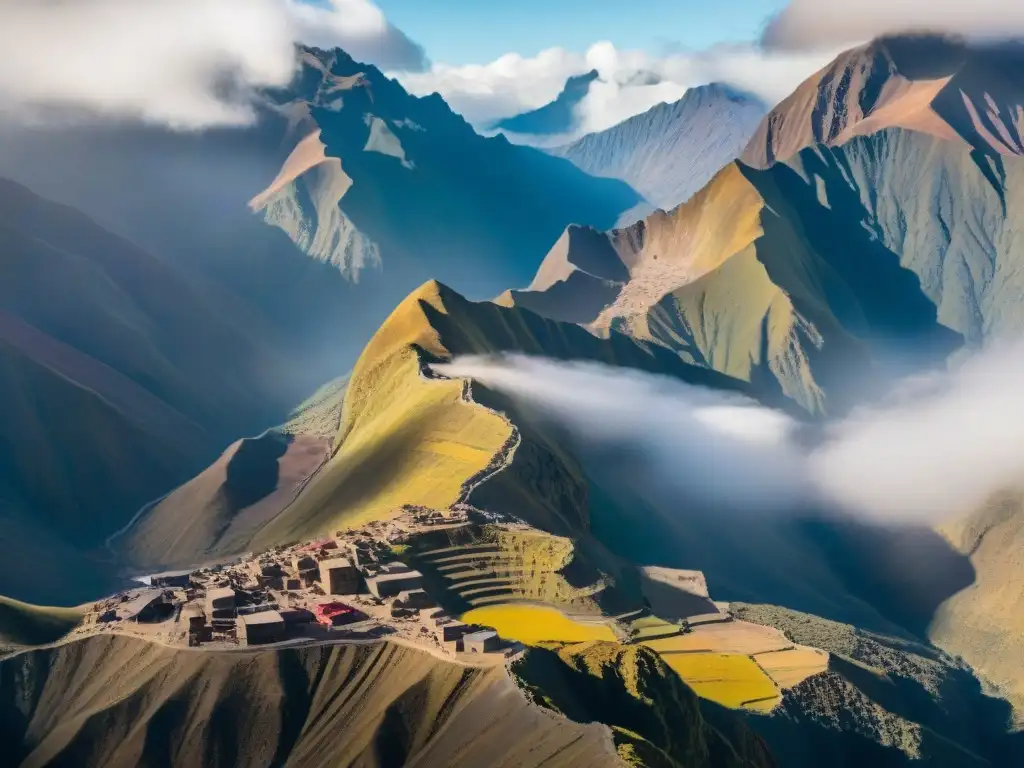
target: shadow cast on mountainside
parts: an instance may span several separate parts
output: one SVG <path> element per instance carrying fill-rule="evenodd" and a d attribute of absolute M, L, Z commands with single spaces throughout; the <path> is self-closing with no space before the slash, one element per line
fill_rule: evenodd
<path fill-rule="evenodd" d="M 291 435 L 269 431 L 258 437 L 243 439 L 226 467 L 226 475 L 221 491 L 232 513 L 254 504 L 274 492 L 279 484 L 280 468 L 279 461 L 286 453 L 289 445 L 294 439 Z"/>
<path fill-rule="evenodd" d="M 852 335 L 881 351 L 897 354 L 908 371 L 940 362 L 963 343 L 960 335 L 939 324 L 936 305 L 924 294 L 918 276 L 901 266 L 900 256 L 887 248 L 870 228 L 871 217 L 852 182 L 853 175 L 842 153 L 822 146 L 802 151 L 793 162 L 805 175 L 782 163 L 762 171 L 739 165 L 748 180 L 763 197 L 769 209 L 762 218 L 764 234 L 757 244 L 758 257 L 774 283 L 790 294 L 797 309 L 812 317 L 825 309 Z M 794 252 L 794 234 L 802 252 Z"/>
<path fill-rule="evenodd" d="M 951 546 L 947 540 L 925 525 L 883 526 L 842 518 L 803 518 L 796 523 L 807 541 L 817 548 L 851 593 L 873 607 L 884 617 L 923 638 L 939 606 L 949 598 L 975 582 L 975 570 L 969 559 Z"/>
<path fill-rule="evenodd" d="M 779 605 L 881 633 L 923 637 L 935 612 L 945 600 L 970 585 L 976 577 L 971 563 L 927 526 L 890 528 L 852 520 L 773 512 L 753 513 L 712 508 L 686 500 L 643 466 L 642 457 L 616 456 L 614 461 L 586 459 L 591 533 L 615 554 L 641 565 L 703 570 L 713 599 Z"/>

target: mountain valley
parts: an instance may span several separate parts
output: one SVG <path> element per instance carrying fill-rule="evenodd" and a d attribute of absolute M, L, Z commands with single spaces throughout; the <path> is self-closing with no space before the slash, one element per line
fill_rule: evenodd
<path fill-rule="evenodd" d="M 185 132 L 136 122 L 29 126 L 0 121 L 0 385 L 5 395 L 0 413 L 0 732 L 13 766 L 461 766 L 564 765 L 748 768 L 842 766 L 1014 768 L 1024 749 L 1024 505 L 1019 487 L 990 488 L 987 503 L 941 518 L 935 509 L 864 513 L 795 487 L 735 509 L 726 501 L 784 485 L 791 476 L 773 429 L 806 455 L 891 402 L 921 402 L 975 355 L 1012 355 L 1024 327 L 1024 61 L 1019 44 L 888 34 L 842 53 L 774 107 L 726 83 L 705 84 L 608 129 L 544 151 L 480 135 L 436 94 L 423 98 L 343 50 L 298 45 L 292 83 L 256 90 L 252 125 Z M 569 133 L 596 71 L 572 76 L 555 103 L 501 122 L 509 134 Z M 895 468 L 908 459 L 895 438 L 873 444 Z M 661 411 L 672 391 L 693 399 L 692 415 Z M 593 418 L 610 376 L 621 401 Z M 517 379 L 518 389 L 482 374 L 490 365 Z M 915 427 L 897 411 L 889 437 Z M 568 418 L 548 401 L 589 407 Z M 953 401 L 977 421 L 990 411 Z M 944 435 L 967 445 L 976 434 Z"/>

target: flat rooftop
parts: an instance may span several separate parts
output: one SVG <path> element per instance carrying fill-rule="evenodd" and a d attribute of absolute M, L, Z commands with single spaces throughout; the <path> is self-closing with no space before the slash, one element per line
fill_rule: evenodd
<path fill-rule="evenodd" d="M 274 624 L 279 623 L 283 624 L 284 620 L 279 611 L 274 610 L 270 610 L 244 615 L 239 617 L 240 621 L 247 625 L 257 625 Z"/>
<path fill-rule="evenodd" d="M 227 587 L 208 590 L 206 596 L 208 600 L 214 600 L 226 598 L 230 598 L 234 599 L 235 595 L 234 589 Z"/>
<path fill-rule="evenodd" d="M 395 573 L 382 573 L 372 576 L 367 579 L 378 583 L 396 580 L 402 580 L 414 578 L 422 578 L 422 574 L 418 571 L 412 569 Z"/>
<path fill-rule="evenodd" d="M 341 557 L 342 558 L 334 558 L 320 562 L 320 568 L 329 570 L 344 568 L 353 568 L 354 566 L 350 559 Z"/>
<path fill-rule="evenodd" d="M 462 639 L 465 641 L 474 641 L 479 642 L 498 637 L 497 631 L 492 630 L 483 630 L 464 635 Z"/>

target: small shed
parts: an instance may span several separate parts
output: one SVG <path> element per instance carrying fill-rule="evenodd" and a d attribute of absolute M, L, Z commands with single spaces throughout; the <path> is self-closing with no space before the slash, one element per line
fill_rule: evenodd
<path fill-rule="evenodd" d="M 208 590 L 206 598 L 207 606 L 207 614 L 215 619 L 234 618 L 236 613 L 236 595 L 234 589 L 230 587 L 225 587 Z"/>
<path fill-rule="evenodd" d="M 423 609 L 435 607 L 436 604 L 424 590 L 419 589 L 401 591 L 396 601 L 404 608 Z"/>
<path fill-rule="evenodd" d="M 465 635 L 462 639 L 463 648 L 466 653 L 485 653 L 496 652 L 500 650 L 500 639 L 496 631 L 492 630 L 484 630 Z"/>
<path fill-rule="evenodd" d="M 367 587 L 372 595 L 380 599 L 397 596 L 404 591 L 418 590 L 422 588 L 422 574 L 418 571 L 409 569 L 404 571 L 391 571 L 367 578 Z"/>
<path fill-rule="evenodd" d="M 202 632 L 206 625 L 206 616 L 201 606 L 194 603 L 189 603 L 182 607 L 181 615 L 181 619 L 187 623 L 190 632 Z"/>
<path fill-rule="evenodd" d="M 261 645 L 279 642 L 287 639 L 285 620 L 278 611 L 263 611 L 256 613 L 240 616 L 237 620 L 237 635 L 239 642 L 248 645 Z"/>
<path fill-rule="evenodd" d="M 326 593 L 334 595 L 349 595 L 358 593 L 360 576 L 359 571 L 348 558 L 334 558 L 320 562 L 320 581 Z"/>

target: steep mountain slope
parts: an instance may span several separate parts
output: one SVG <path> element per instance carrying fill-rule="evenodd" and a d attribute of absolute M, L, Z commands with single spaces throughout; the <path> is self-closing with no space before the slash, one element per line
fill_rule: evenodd
<path fill-rule="evenodd" d="M 493 296 L 508 286 L 527 283 L 550 244 L 570 222 L 607 228 L 640 198 L 621 181 L 589 177 L 567 161 L 496 138 L 481 138 L 437 96 L 415 99 L 373 67 L 356 63 L 342 51 L 301 50 L 301 66 L 291 87 L 265 94 L 258 121 L 253 127 L 179 135 L 150 127 L 110 126 L 40 127 L 29 130 L 8 124 L 0 126 L 0 171 L 53 198 L 77 207 L 150 252 L 220 287 L 232 312 L 249 315 L 283 335 L 303 365 L 291 368 L 306 389 L 292 403 L 350 366 L 358 352 L 394 306 L 416 286 L 433 277 L 453 282 L 476 299 Z"/>
<path fill-rule="evenodd" d="M 942 37 L 923 35 L 881 38 L 844 54 L 805 82 L 767 116 L 741 157 L 746 164 L 761 168 L 792 157 L 801 150 L 817 144 L 840 145 L 859 135 L 869 135 L 885 127 L 898 127 L 966 145 L 984 157 L 1012 156 L 1024 153 L 1024 114 L 1021 104 L 1024 94 L 1019 73 L 1024 57 L 1024 48 L 1018 43 L 979 45 Z"/>
<path fill-rule="evenodd" d="M 490 129 L 503 131 L 514 134 L 531 135 L 557 135 L 571 133 L 577 124 L 576 109 L 588 94 L 591 84 L 600 77 L 597 69 L 587 73 L 571 77 L 567 80 L 563 89 L 553 101 L 537 109 L 495 122 Z"/>
<path fill-rule="evenodd" d="M 556 323 L 527 312 L 486 303 L 475 304 L 434 281 L 410 295 L 387 320 L 361 355 L 350 379 L 331 458 L 304 489 L 299 498 L 245 538 L 232 542 L 234 549 L 201 551 L 172 550 L 180 529 L 207 524 L 203 506 L 158 505 L 123 542 L 125 550 L 138 562 L 159 563 L 265 546 L 336 530 L 340 526 L 398 513 L 403 503 L 443 509 L 492 484 L 486 477 L 503 477 L 510 450 L 521 440 L 506 416 L 472 402 L 463 382 L 424 377 L 424 364 L 431 359 L 449 359 L 452 355 L 511 351 L 560 357 L 580 357 L 673 374 L 685 380 L 741 391 L 743 385 L 711 371 L 685 364 L 675 354 L 620 336 L 603 341 L 575 326 Z M 577 526 L 579 509 L 553 510 L 552 489 L 537 489 L 530 508 L 520 508 L 515 514 L 542 522 L 542 528 L 556 532 L 571 530 Z M 515 450 L 527 467 L 529 450 L 520 444 Z M 182 515 L 193 521 L 183 527 Z"/>
<path fill-rule="evenodd" d="M 141 505 L 188 478 L 238 432 L 256 430 L 282 412 L 298 390 L 289 379 L 290 362 L 270 333 L 218 301 L 219 296 L 141 249 L 107 231 L 76 210 L 44 200 L 18 184 L 0 180 L 0 249 L 3 253 L 0 286 L 0 385 L 4 392 L 0 433 L 0 484 L 5 500 L 0 517 L 0 535 L 6 541 L 24 539 L 10 550 L 0 589 L 19 598 L 39 599 L 38 582 L 21 576 L 48 550 L 63 555 L 54 566 L 57 577 L 67 579 L 67 569 L 80 574 L 61 600 L 84 600 L 78 589 L 103 578 L 82 554 L 125 523 Z"/>
<path fill-rule="evenodd" d="M 742 728 L 730 733 L 708 721 L 696 696 L 665 664 L 657 654 L 643 646 L 628 646 L 599 642 L 564 646 L 556 651 L 533 649 L 524 659 L 513 666 L 513 671 L 537 703 L 558 711 L 576 721 L 596 720 L 611 725 L 619 753 L 629 765 L 663 768 L 699 767 L 746 768 L 776 765 L 764 743 Z M 730 718 L 719 718 L 727 724 Z"/>
<path fill-rule="evenodd" d="M 1011 148 L 1015 116 L 1024 111 L 1024 90 L 1017 46 L 975 47 L 934 38 L 892 38 L 849 52 L 809 81 L 767 117 L 739 163 L 727 167 L 685 206 L 608 235 L 571 233 L 555 246 L 531 287 L 502 299 L 602 330 L 611 327 L 656 340 L 738 378 L 775 377 L 784 392 L 811 411 L 836 412 L 850 404 L 849 374 L 873 360 L 882 374 L 901 356 L 900 371 L 943 358 L 962 339 L 969 345 L 1024 331 L 1018 261 L 1022 161 Z M 969 105 L 988 99 L 988 117 L 969 125 L 955 117 L 947 95 L 922 101 L 918 87 L 926 73 L 946 72 Z M 629 271 L 629 279 L 579 266 L 594 259 L 582 251 L 602 251 L 602 260 L 618 259 Z M 922 123 L 904 119 L 918 104 L 930 117 Z M 983 135 L 1010 137 L 1003 143 L 978 139 Z"/>
<path fill-rule="evenodd" d="M 588 135 L 570 144 L 547 150 L 552 154 L 569 159 L 581 169 L 595 176 L 616 178 L 627 182 L 655 208 L 668 211 L 685 202 L 704 186 L 721 168 L 739 156 L 763 118 L 767 108 L 757 99 L 720 84 L 710 84 L 691 89 L 673 104 L 660 104 L 609 129 Z M 619 221 L 624 227 L 634 221 Z"/>
<path fill-rule="evenodd" d="M 80 608 L 58 608 L 42 607 L 13 600 L 0 596 L 0 652 L 23 646 L 41 645 L 55 642 L 68 633 L 81 619 L 83 612 Z"/>
<path fill-rule="evenodd" d="M 203 764 L 325 766 L 331 765 L 408 766 L 521 764 L 619 766 L 608 730 L 598 724 L 579 725 L 530 705 L 498 666 L 475 668 L 440 660 L 423 651 L 392 644 L 340 645 L 256 652 L 202 652 L 169 648 L 126 637 L 94 637 L 0 660 L 0 730 L 12 765 L 123 766 L 153 763 L 183 767 Z"/>
<path fill-rule="evenodd" d="M 1020 659 L 1024 653 L 1024 518 L 1024 501 L 1019 492 L 1008 491 L 995 497 L 981 509 L 962 519 L 948 522 L 941 529 L 955 547 L 969 558 L 976 572 L 974 583 L 941 605 L 929 632 L 936 643 L 961 656 L 979 670 L 1015 704 L 1019 721 L 1024 711 L 1024 677 L 1021 673 Z"/>
<path fill-rule="evenodd" d="M 783 710 L 777 717 L 750 719 L 751 726 L 772 744 L 779 761 L 787 766 L 854 765 L 907 766 L 918 764 L 956 766 L 1012 765 L 1016 736 L 1006 732 L 1009 710 L 1007 702 L 986 696 L 964 663 L 920 642 L 863 631 L 855 627 L 772 606 L 733 605 L 736 614 L 746 620 L 777 627 L 794 640 L 830 651 L 829 672 L 807 679 L 783 695 Z M 846 731 L 840 739 L 836 730 Z"/>
<path fill-rule="evenodd" d="M 775 386 L 812 413 L 844 410 L 859 392 L 848 389 L 852 371 L 864 371 L 872 345 L 883 346 L 897 340 L 916 345 L 922 358 L 939 359 L 956 347 L 956 335 L 936 323 L 936 313 L 913 275 L 900 269 L 897 256 L 879 245 L 871 232 L 860 225 L 865 215 L 860 202 L 836 193 L 828 206 L 819 201 L 809 179 L 796 184 L 789 166 L 780 166 L 760 175 L 742 165 L 728 165 L 698 195 L 669 214 L 657 213 L 635 226 L 603 236 L 596 233 L 572 236 L 552 250 L 540 274 L 558 276 L 535 282 L 528 290 L 507 295 L 502 300 L 543 312 L 559 311 L 562 318 L 585 322 L 602 334 L 614 329 L 655 341 L 732 376 Z M 629 279 L 613 287 L 606 283 L 612 272 L 593 275 L 580 265 L 599 259 L 604 263 L 619 261 L 628 271 Z M 601 294 L 592 296 L 595 277 L 605 280 Z M 880 279 L 888 292 L 875 290 Z M 615 300 L 600 305 L 614 291 Z"/>

